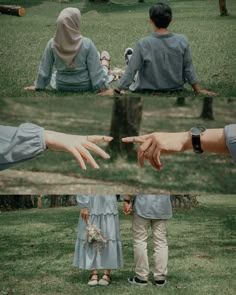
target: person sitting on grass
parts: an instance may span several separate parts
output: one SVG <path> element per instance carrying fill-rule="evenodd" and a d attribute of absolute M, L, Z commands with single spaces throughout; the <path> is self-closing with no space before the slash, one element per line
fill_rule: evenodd
<path fill-rule="evenodd" d="M 216 93 L 201 89 L 198 83 L 192 60 L 191 52 L 187 38 L 184 35 L 176 34 L 169 32 L 167 28 L 172 20 L 172 9 L 166 4 L 158 3 L 152 6 L 149 11 L 150 18 L 150 22 L 154 29 L 154 32 L 150 35 L 138 41 L 134 49 L 128 48 L 125 52 L 125 58 L 128 64 L 124 73 L 119 81 L 115 90 L 116 93 L 121 93 L 121 90 L 142 91 L 171 92 L 184 90 L 184 83 L 189 83 L 197 94 L 202 94 L 214 96 Z"/>
<path fill-rule="evenodd" d="M 109 87 L 110 78 L 108 72 L 110 57 L 109 52 L 103 51 L 100 57 L 97 50 L 93 42 L 88 38 L 82 36 L 80 32 L 80 23 L 81 15 L 79 9 L 70 7 L 62 10 L 57 19 L 57 26 L 54 38 L 50 39 L 47 45 L 40 63 L 36 80 L 34 86 L 25 87 L 25 90 L 44 90 L 49 84 L 54 89 L 65 91 L 74 91 L 72 92 L 82 91 L 99 90 L 101 95 L 113 95 L 113 90 Z M 53 67 L 57 70 L 53 74 Z"/>

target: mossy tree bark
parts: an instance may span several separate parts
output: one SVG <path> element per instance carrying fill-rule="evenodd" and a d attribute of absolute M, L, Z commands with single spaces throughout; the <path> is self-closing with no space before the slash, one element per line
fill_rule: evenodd
<path fill-rule="evenodd" d="M 204 119 L 213 120 L 214 120 L 213 109 L 213 98 L 211 97 L 205 97 L 203 100 L 202 112 L 201 113 L 200 117 Z"/>
<path fill-rule="evenodd" d="M 143 105 L 141 97 L 132 97 L 122 96 L 120 97 L 115 97 L 114 100 L 112 118 L 111 123 L 110 134 L 114 139 L 110 142 L 108 147 L 111 152 L 114 156 L 121 154 L 125 155 L 129 158 L 136 158 L 136 152 L 134 148 L 134 143 L 125 144 L 120 140 L 124 137 L 133 136 L 139 135 L 141 123 L 142 115 L 142 111 Z"/>

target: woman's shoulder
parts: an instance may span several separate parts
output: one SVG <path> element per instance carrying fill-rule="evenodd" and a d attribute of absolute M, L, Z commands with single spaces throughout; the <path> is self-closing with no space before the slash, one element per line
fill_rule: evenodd
<path fill-rule="evenodd" d="M 82 37 L 82 43 L 86 45 L 90 45 L 95 43 L 89 38 L 87 37 Z"/>

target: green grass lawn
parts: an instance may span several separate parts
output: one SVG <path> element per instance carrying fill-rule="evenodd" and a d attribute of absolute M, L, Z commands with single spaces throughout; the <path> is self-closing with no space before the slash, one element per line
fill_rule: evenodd
<path fill-rule="evenodd" d="M 215 294 L 235 295 L 236 285 L 235 281 L 236 269 L 235 257 L 236 243 L 236 222 L 235 218 L 236 210 L 235 195 L 218 195 L 210 196 L 204 195 L 199 197 L 200 207 L 190 210 L 175 211 L 173 218 L 169 221 L 168 228 L 169 252 L 169 268 L 168 283 L 166 288 L 158 290 L 151 284 L 152 278 L 150 274 L 150 285 L 145 289 L 129 285 L 126 278 L 133 274 L 134 265 L 130 225 L 131 227 L 131 216 L 124 216 L 120 209 L 121 234 L 123 243 L 124 261 L 124 269 L 112 272 L 113 284 L 107 288 L 99 287 L 91 289 L 87 284 L 89 272 L 76 269 L 72 265 L 73 254 L 77 231 L 77 225 L 79 214 L 79 208 L 73 207 L 50 209 L 43 209 L 21 210 L 13 212 L 0 213 L 0 294 L 28 295 L 85 294 L 145 294 L 155 294 L 159 291 L 163 294 Z M 149 248 L 150 266 L 152 270 L 152 243 L 150 238 Z"/>
<path fill-rule="evenodd" d="M 23 5 L 26 9 L 26 15 L 22 18 L 6 15 L 0 15 L 0 54 L 1 58 L 0 77 L 1 83 L 0 96 L 28 96 L 33 94 L 24 91 L 23 87 L 33 83 L 41 56 L 48 41 L 55 34 L 55 22 L 59 12 L 64 8 L 70 6 L 81 8 L 82 16 L 81 30 L 83 35 L 92 39 L 100 51 L 106 49 L 110 52 L 112 59 L 112 67 L 124 65 L 123 54 L 125 48 L 132 46 L 141 38 L 149 34 L 152 30 L 148 20 L 148 9 L 153 4 L 153 0 L 147 0 L 142 4 L 138 4 L 138 0 L 116 0 L 109 4 L 102 4 L 90 3 L 86 0 L 72 0 L 67 3 L 58 0 L 50 1 L 37 0 L 33 1 L 27 0 L 14 0 L 11 4 Z M 235 78 L 236 74 L 235 60 L 236 52 L 235 26 L 236 16 L 236 3 L 232 0 L 227 1 L 230 17 L 219 17 L 218 0 L 192 1 L 182 0 L 174 0 L 170 2 L 173 9 L 173 21 L 170 27 L 171 31 L 184 34 L 188 37 L 192 49 L 193 59 L 199 79 L 201 85 L 220 93 L 221 96 L 236 96 Z M 50 92 L 46 94 L 35 93 L 35 97 L 45 96 L 50 97 L 55 95 Z M 8 0 L 0 0 L 1 4 L 10 4 Z M 65 98 L 70 95 L 64 94 Z"/>
<path fill-rule="evenodd" d="M 25 92 L 22 87 L 32 84 L 35 78 L 39 62 L 47 42 L 55 34 L 55 23 L 58 13 L 65 7 L 69 6 L 80 7 L 82 14 L 82 33 L 93 40 L 99 50 L 107 49 L 111 53 L 112 59 L 112 67 L 123 66 L 123 54 L 125 47 L 134 46 L 138 39 L 150 33 L 152 29 L 148 21 L 148 9 L 154 2 L 146 0 L 144 4 L 138 4 L 136 0 L 120 0 L 114 1 L 110 4 L 99 4 L 76 0 L 66 3 L 62 1 L 18 0 L 10 2 L 26 7 L 26 14 L 23 18 L 0 14 L 0 124 L 7 125 L 17 125 L 23 122 L 28 121 L 39 124 L 48 129 L 77 134 L 109 134 L 113 98 L 100 97 L 93 93 L 82 94 L 62 93 L 48 90 L 43 92 Z M 218 0 L 192 1 L 172 0 L 171 4 L 174 15 L 171 31 L 186 34 L 189 39 L 192 50 L 194 63 L 202 86 L 220 93 L 220 96 L 214 99 L 214 121 L 206 121 L 199 118 L 202 105 L 202 97 L 194 97 L 192 90 L 188 88 L 184 94 L 187 98 L 185 107 L 175 107 L 176 97 L 172 95 L 168 97 L 143 95 L 143 113 L 141 133 L 146 133 L 156 131 L 171 131 L 188 130 L 195 124 L 201 124 L 213 129 L 235 122 L 236 114 L 236 98 L 229 104 L 227 98 L 236 96 L 235 78 L 236 74 L 235 60 L 236 52 L 235 30 L 236 2 L 232 0 L 227 1 L 230 17 L 219 17 Z M 57 172 L 96 179 L 116 181 L 121 187 L 125 183 L 142 186 L 146 192 L 150 186 L 174 192 L 193 192 L 236 193 L 236 186 L 234 181 L 236 174 L 236 169 L 230 157 L 207 155 L 196 156 L 189 152 L 180 155 L 163 157 L 164 169 L 160 172 L 156 172 L 147 164 L 144 169 L 140 169 L 135 162 L 120 158 L 114 160 L 102 161 L 96 157 L 101 168 L 98 172 L 90 169 L 84 172 L 79 169 L 77 162 L 68 155 L 56 153 L 48 152 L 38 159 L 20 166 L 16 169 L 25 169 L 34 171 Z M 8 4 L 8 0 L 0 1 L 1 4 Z"/>

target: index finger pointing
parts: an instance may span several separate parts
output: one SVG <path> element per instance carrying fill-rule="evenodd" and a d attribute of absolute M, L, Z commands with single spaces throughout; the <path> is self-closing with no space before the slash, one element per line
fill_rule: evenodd
<path fill-rule="evenodd" d="M 122 138 L 122 142 L 129 143 L 142 143 L 146 140 L 142 137 L 144 136 L 134 136 L 132 137 L 128 137 Z"/>

